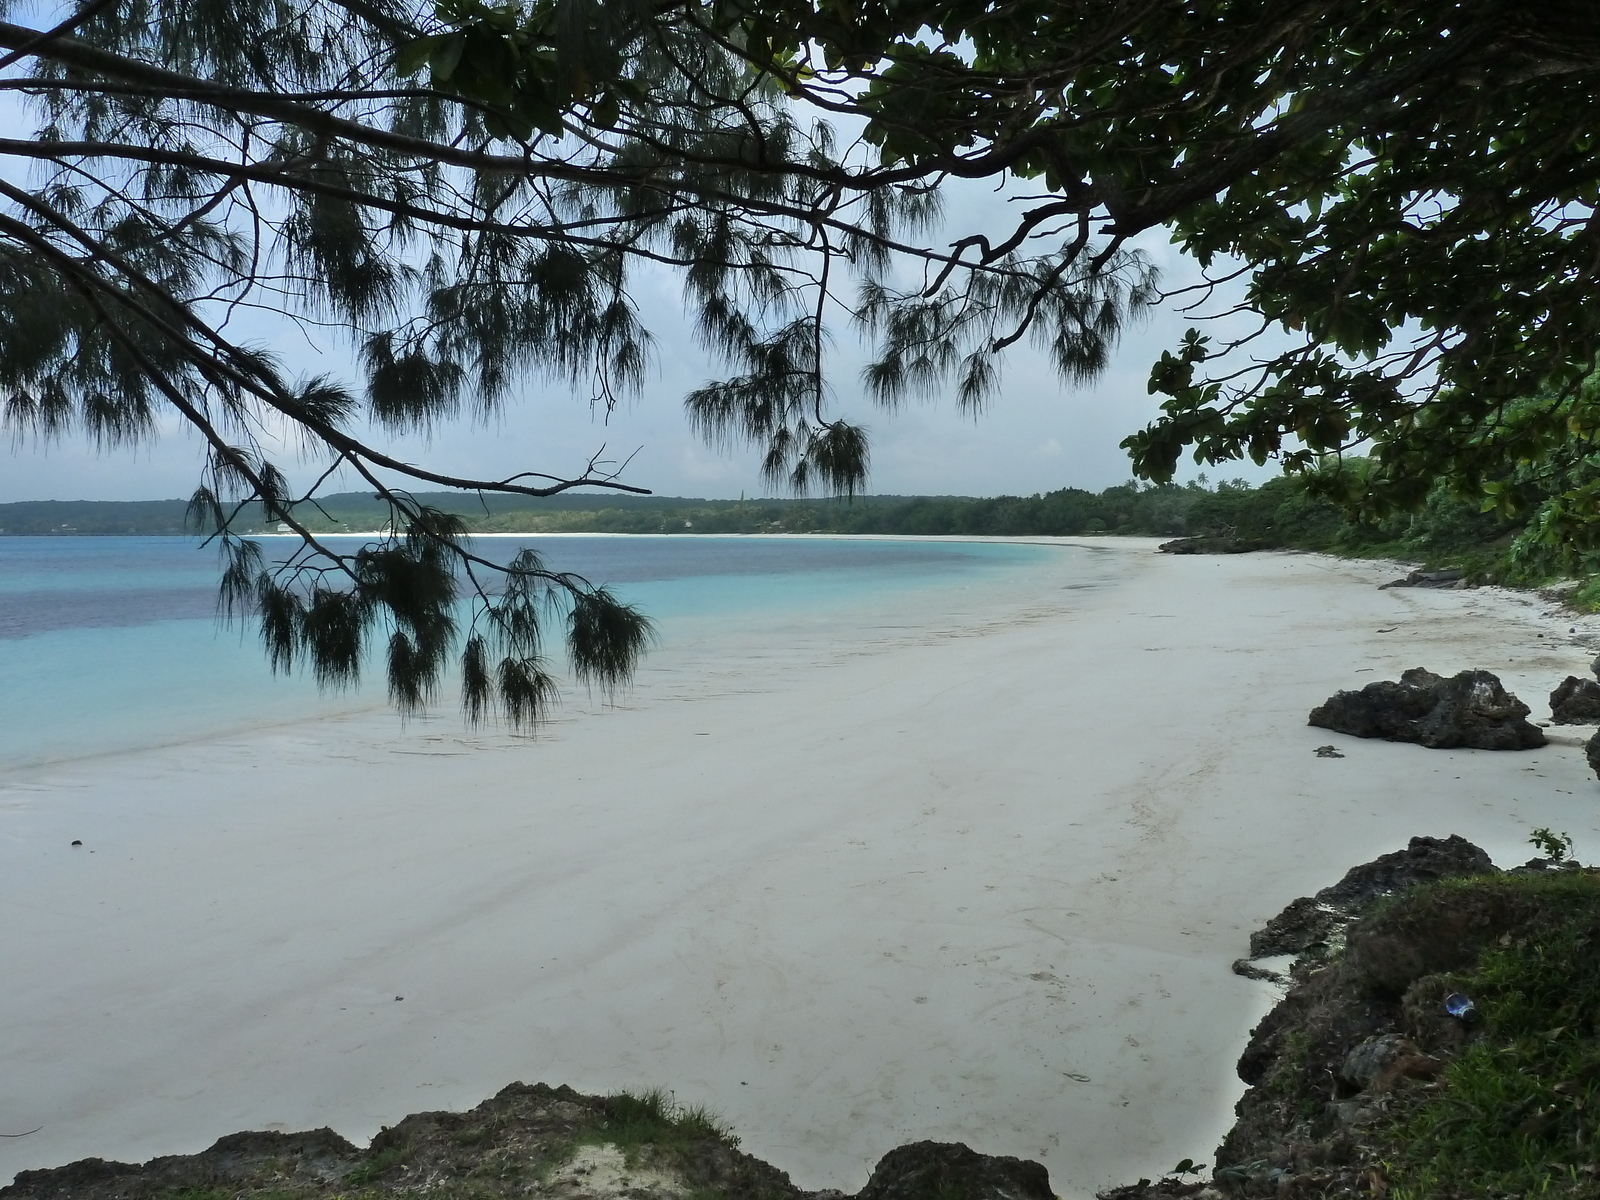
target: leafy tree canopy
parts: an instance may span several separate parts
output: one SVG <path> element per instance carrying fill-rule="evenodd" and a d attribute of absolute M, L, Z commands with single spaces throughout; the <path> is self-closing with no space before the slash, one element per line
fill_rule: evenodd
<path fill-rule="evenodd" d="M 1291 470 L 1370 441 L 1377 470 L 1362 473 L 1360 499 L 1374 509 L 1417 505 L 1440 477 L 1477 491 L 1531 462 L 1563 468 L 1592 453 L 1600 413 L 1590 379 L 1600 350 L 1600 308 L 1594 302 L 1600 259 L 1600 8 L 1586 0 L 1511 0 L 1026 0 L 1015 4 L 870 0 L 853 5 L 724 0 L 718 10 L 805 95 L 866 114 L 885 161 L 980 175 L 1004 169 L 1044 185 L 1037 221 L 1078 220 L 1119 241 L 1160 224 L 1201 264 L 1241 263 L 1249 284 L 1243 307 L 1265 329 L 1295 335 L 1290 348 L 1256 356 L 1250 338 L 1220 347 L 1193 333 L 1155 366 L 1150 389 L 1166 397 L 1160 420 L 1125 443 L 1142 475 L 1167 480 L 1185 447 L 1202 463 L 1280 455 Z M 1563 531 L 1595 515 L 1587 495 Z"/>
<path fill-rule="evenodd" d="M 1154 366 L 1150 390 L 1164 397 L 1161 418 L 1125 443 L 1141 476 L 1169 480 L 1185 449 L 1202 463 L 1278 457 L 1295 472 L 1369 442 L 1373 470 L 1316 475 L 1321 484 L 1372 515 L 1420 504 L 1437 480 L 1514 508 L 1512 477 L 1531 468 L 1559 478 L 1594 453 L 1600 413 L 1591 379 L 1600 347 L 1600 307 L 1593 302 L 1600 263 L 1600 7 L 1584 0 L 1018 0 L 709 0 L 669 7 L 659 19 L 699 27 L 816 107 L 863 120 L 889 179 L 1010 175 L 1038 184 L 1038 203 L 1015 231 L 972 231 L 953 246 L 964 263 L 1002 259 L 1029 229 L 1075 225 L 1081 255 L 1107 255 L 1137 233 L 1160 226 L 1215 276 L 1191 297 L 1202 305 L 1229 274 L 1248 280 L 1241 311 L 1258 332 L 1220 345 L 1194 331 Z M 1595 491 L 1577 484 L 1559 492 L 1540 515 L 1551 539 L 1595 545 Z"/>

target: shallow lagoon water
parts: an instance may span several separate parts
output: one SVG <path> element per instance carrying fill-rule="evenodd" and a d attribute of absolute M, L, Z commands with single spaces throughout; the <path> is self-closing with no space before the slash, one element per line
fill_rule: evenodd
<path fill-rule="evenodd" d="M 188 538 L 0 538 L 0 768 L 203 738 L 234 730 L 374 707 L 384 701 L 380 681 L 350 692 L 322 694 L 308 678 L 272 676 L 251 627 L 222 628 L 215 618 L 217 563 L 215 552 Z M 657 621 L 664 645 L 691 631 L 698 638 L 752 618 L 829 612 L 891 593 L 978 582 L 1036 562 L 1052 550 L 1027 544 L 915 542 L 813 537 L 704 537 L 678 536 L 495 538 L 478 542 L 486 556 L 508 558 L 525 545 L 537 549 L 552 568 L 576 572 L 642 608 Z M 289 540 L 263 539 L 269 561 L 291 546 Z M 329 539 L 351 548 L 361 539 Z"/>

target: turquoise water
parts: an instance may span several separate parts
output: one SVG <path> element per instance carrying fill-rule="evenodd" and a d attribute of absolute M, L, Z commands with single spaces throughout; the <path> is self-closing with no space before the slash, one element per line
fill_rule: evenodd
<path fill-rule="evenodd" d="M 251 628 L 220 628 L 215 618 L 216 553 L 187 538 L 0 538 L 0 767 L 169 743 L 245 728 L 370 707 L 384 700 L 381 677 L 352 692 L 322 695 L 307 678 L 272 676 Z M 637 604 L 658 621 L 664 644 L 692 625 L 701 637 L 708 623 L 736 626 L 742 617 L 821 614 L 898 591 L 980 582 L 1037 562 L 1051 550 L 1035 545 L 806 538 L 675 537 L 482 539 L 476 547 L 488 557 L 510 558 L 524 544 L 538 549 L 552 568 L 574 571 Z M 279 542 L 263 540 L 269 560 Z"/>

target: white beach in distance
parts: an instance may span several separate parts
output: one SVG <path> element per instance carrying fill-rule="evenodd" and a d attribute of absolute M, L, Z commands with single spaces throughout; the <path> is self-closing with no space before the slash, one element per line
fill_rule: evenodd
<path fill-rule="evenodd" d="M 0 774 L 1 1132 L 41 1131 L 0 1143 L 0 1177 L 89 1156 L 130 1160 L 195 1151 L 233 1130 L 331 1127 L 358 1143 L 412 1111 L 470 1107 L 512 1081 L 566 1083 L 586 1092 L 657 1086 L 722 1113 L 751 1151 L 810 1188 L 858 1189 L 881 1154 L 907 1140 L 940 1139 L 1043 1161 L 1064 1198 L 1163 1172 L 1184 1157 L 1208 1163 L 1242 1089 L 1232 1065 L 1277 989 L 1230 974 L 1252 931 L 1282 907 L 1416 835 L 1463 834 L 1505 865 L 1531 857 L 1530 828 L 1570 831 L 1580 857 L 1600 854 L 1600 789 L 1571 728 L 1536 752 L 1439 751 L 1343 737 L 1305 726 L 1306 712 L 1330 694 L 1421 665 L 1443 674 L 1488 668 L 1546 720 L 1545 696 L 1565 674 L 1585 674 L 1600 624 L 1500 590 L 1377 590 L 1394 567 L 1310 555 L 1160 556 L 1149 539 L 1064 539 L 1069 551 L 1003 577 L 804 620 L 774 616 L 656 652 L 625 701 L 609 709 L 574 694 L 538 741 L 464 734 L 453 710 L 402 731 L 391 714 L 368 714 Z"/>

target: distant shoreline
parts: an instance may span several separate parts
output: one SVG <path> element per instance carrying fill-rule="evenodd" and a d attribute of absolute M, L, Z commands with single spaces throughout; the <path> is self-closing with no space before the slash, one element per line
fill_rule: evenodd
<path fill-rule="evenodd" d="M 655 536 L 756 536 L 1072 538 L 1120 537 L 1200 538 L 1263 549 L 1295 549 L 1345 557 L 1398 560 L 1429 568 L 1454 568 L 1473 581 L 1538 587 L 1564 578 L 1572 565 L 1537 539 L 1529 540 L 1514 519 L 1441 492 L 1414 513 L 1397 512 L 1375 521 L 1354 521 L 1301 478 L 1284 476 L 1256 486 L 1235 482 L 1149 485 L 1132 482 L 1095 492 L 1069 487 L 1032 495 L 987 497 L 879 495 L 814 499 L 743 498 L 736 500 L 607 493 L 566 493 L 540 498 L 450 492 L 413 494 L 410 501 L 456 516 L 474 536 L 646 535 Z M 0 535 L 181 535 L 188 531 L 183 501 L 19 503 L 0 504 Z M 371 493 L 334 493 L 294 509 L 295 520 L 315 536 L 382 537 L 396 514 Z M 233 533 L 264 538 L 279 532 L 277 520 L 246 506 Z M 1572 597 L 1575 608 L 1600 610 L 1600 577 Z"/>

